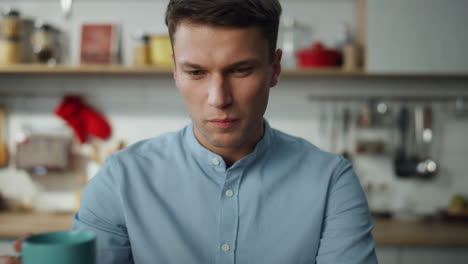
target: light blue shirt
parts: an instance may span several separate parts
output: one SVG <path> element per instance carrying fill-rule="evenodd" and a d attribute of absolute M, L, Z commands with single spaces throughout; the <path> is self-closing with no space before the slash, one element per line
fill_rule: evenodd
<path fill-rule="evenodd" d="M 358 264 L 377 263 L 374 250 L 375 243 L 371 233 L 373 226 L 365 197 L 359 182 L 349 162 L 340 156 L 322 151 L 305 140 L 287 135 L 270 127 L 265 120 L 265 133 L 253 152 L 228 168 L 220 156 L 202 147 L 193 135 L 193 123 L 180 131 L 140 142 L 110 156 L 101 170 L 88 184 L 83 192 L 80 209 L 74 217 L 73 229 L 90 230 L 97 234 L 97 264 L 139 263 L 186 264 L 190 263 L 211 264 L 258 264 L 267 263 L 296 264 L 303 263 Z"/>

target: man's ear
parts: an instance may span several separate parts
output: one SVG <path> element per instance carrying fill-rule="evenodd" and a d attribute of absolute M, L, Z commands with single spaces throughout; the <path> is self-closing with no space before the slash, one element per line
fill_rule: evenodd
<path fill-rule="evenodd" d="M 270 87 L 272 87 L 276 86 L 279 81 L 279 79 L 281 72 L 281 66 L 282 50 L 280 49 L 278 49 L 275 53 L 273 60 L 272 66 L 273 68 L 273 72 L 270 83 Z"/>

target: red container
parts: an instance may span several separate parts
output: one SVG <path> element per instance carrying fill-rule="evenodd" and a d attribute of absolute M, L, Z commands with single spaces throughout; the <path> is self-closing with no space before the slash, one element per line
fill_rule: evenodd
<path fill-rule="evenodd" d="M 296 51 L 296 57 L 300 68 L 309 68 L 330 67 L 339 66 L 341 63 L 341 57 L 342 59 L 341 53 L 335 50 L 331 49 L 326 49 L 321 42 L 315 42 L 312 47 Z"/>

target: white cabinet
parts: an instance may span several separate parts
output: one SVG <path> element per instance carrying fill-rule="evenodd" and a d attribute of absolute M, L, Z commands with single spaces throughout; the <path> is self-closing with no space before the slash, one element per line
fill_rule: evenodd
<path fill-rule="evenodd" d="M 366 62 L 368 71 L 374 73 L 468 73 L 468 1 L 462 0 L 367 0 L 366 7 Z"/>

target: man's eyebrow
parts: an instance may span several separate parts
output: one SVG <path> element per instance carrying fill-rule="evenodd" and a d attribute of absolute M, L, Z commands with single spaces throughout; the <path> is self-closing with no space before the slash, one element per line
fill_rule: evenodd
<path fill-rule="evenodd" d="M 239 61 L 229 65 L 225 68 L 234 68 L 245 65 L 258 65 L 260 63 L 258 59 L 244 59 L 246 60 Z"/>
<path fill-rule="evenodd" d="M 192 68 L 199 69 L 203 68 L 202 66 L 195 63 L 187 62 L 182 62 L 181 65 L 182 67 L 187 68 Z"/>
<path fill-rule="evenodd" d="M 260 64 L 259 60 L 255 59 L 246 59 L 236 62 L 235 62 L 225 67 L 226 68 L 233 68 L 238 67 L 244 65 L 256 65 Z M 201 69 L 205 68 L 204 67 L 198 64 L 187 61 L 181 63 L 181 66 L 185 68 Z"/>

